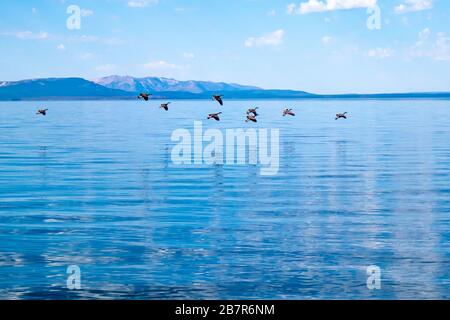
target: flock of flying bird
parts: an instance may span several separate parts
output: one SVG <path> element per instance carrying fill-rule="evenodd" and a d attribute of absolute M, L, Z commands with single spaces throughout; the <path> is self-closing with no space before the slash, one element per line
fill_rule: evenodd
<path fill-rule="evenodd" d="M 250 108 L 246 113 L 246 118 L 245 122 L 251 121 L 256 123 L 257 121 L 258 112 L 257 111 L 258 107 Z M 222 112 L 214 113 L 208 115 L 207 119 L 213 119 L 217 121 L 221 121 L 219 116 Z M 223 95 L 212 95 L 212 99 L 218 102 L 223 107 L 223 98 L 222 100 Z M 140 93 L 137 99 L 142 99 L 146 101 L 150 99 L 151 94 L 147 93 Z M 283 110 L 283 116 L 296 116 L 292 109 L 288 109 Z M 340 113 L 336 114 L 335 120 L 342 119 L 347 119 L 347 112 L 343 112 L 345 113 Z M 39 109 L 36 114 L 46 116 L 48 109 Z M 168 111 L 170 102 L 160 104 L 160 107 L 166 111 Z"/>

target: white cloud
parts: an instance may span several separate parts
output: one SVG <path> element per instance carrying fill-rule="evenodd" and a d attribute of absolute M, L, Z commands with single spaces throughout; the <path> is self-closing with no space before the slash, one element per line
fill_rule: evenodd
<path fill-rule="evenodd" d="M 331 36 L 323 36 L 321 39 L 322 43 L 326 45 L 329 44 L 330 44 L 333 39 Z"/>
<path fill-rule="evenodd" d="M 86 53 L 82 54 L 80 58 L 83 60 L 89 60 L 93 58 L 94 56 L 94 54 L 87 52 L 89 53 Z"/>
<path fill-rule="evenodd" d="M 96 71 L 100 73 L 108 73 L 113 72 L 116 68 L 116 66 L 112 64 L 104 64 L 106 65 L 101 65 L 96 67 L 95 70 Z"/>
<path fill-rule="evenodd" d="M 281 44 L 282 43 L 285 32 L 282 28 L 273 32 L 260 37 L 249 37 L 245 42 L 245 46 L 249 48 L 251 47 L 270 46 L 277 46 Z"/>
<path fill-rule="evenodd" d="M 66 46 L 65 48 L 64 44 L 60 44 L 56 47 L 57 49 L 57 50 L 61 51 L 65 51 L 66 50 Z"/>
<path fill-rule="evenodd" d="M 416 45 L 422 44 L 427 41 L 430 37 L 431 33 L 431 30 L 429 28 L 425 28 L 425 29 L 420 32 L 419 31 L 418 38 L 418 43 L 417 41 Z"/>
<path fill-rule="evenodd" d="M 338 47 L 331 51 L 332 54 L 335 59 L 340 60 L 346 60 L 354 58 L 352 57 L 360 56 L 361 54 L 361 50 L 357 44 L 345 44 L 343 45 Z"/>
<path fill-rule="evenodd" d="M 140 8 L 147 7 L 158 4 L 159 0 L 129 0 L 128 3 L 128 7 L 135 8 Z"/>
<path fill-rule="evenodd" d="M 102 38 L 92 35 L 70 35 L 70 36 L 60 38 L 67 42 L 82 43 L 98 43 L 110 46 L 117 46 L 122 45 L 126 42 L 122 39 L 113 37 L 109 38 Z"/>
<path fill-rule="evenodd" d="M 385 59 L 393 56 L 394 52 L 391 48 L 385 48 L 377 47 L 379 48 L 370 49 L 367 54 L 368 56 L 368 57 L 380 59 Z"/>
<path fill-rule="evenodd" d="M 442 61 L 450 61 L 450 36 L 448 36 L 444 33 L 439 33 L 438 32 L 436 41 L 434 47 L 434 53 L 433 57 L 435 60 Z"/>
<path fill-rule="evenodd" d="M 296 4 L 294 3 L 292 3 L 288 5 L 287 8 L 287 14 L 291 15 L 295 14 L 296 6 Z"/>
<path fill-rule="evenodd" d="M 414 57 L 429 58 L 438 61 L 450 61 L 450 37 L 445 33 L 441 32 L 433 34 L 429 28 L 426 28 L 418 34 L 418 39 L 414 45 L 410 49 L 408 54 L 410 57 Z"/>
<path fill-rule="evenodd" d="M 102 43 L 106 45 L 115 46 L 123 45 L 125 42 L 125 41 L 119 38 L 111 37 L 113 38 L 110 38 L 102 39 Z"/>
<path fill-rule="evenodd" d="M 49 38 L 49 34 L 47 32 L 43 32 L 35 33 L 31 31 L 19 31 L 15 32 L 8 32 L 2 33 L 2 35 L 7 36 L 12 36 L 22 40 L 45 40 Z"/>
<path fill-rule="evenodd" d="M 191 65 L 180 65 L 168 62 L 164 60 L 155 60 L 157 61 L 152 61 L 140 66 L 145 71 L 145 75 L 148 76 L 149 70 L 153 74 L 161 77 L 174 78 L 183 77 L 187 75 Z"/>
<path fill-rule="evenodd" d="M 403 0 L 403 3 L 402 3 L 395 7 L 395 12 L 398 13 L 402 13 L 418 11 L 427 10 L 432 8 L 433 6 L 433 0 Z"/>
<path fill-rule="evenodd" d="M 152 70 L 181 70 L 185 68 L 186 67 L 178 65 L 170 63 L 169 63 L 163 60 L 158 60 L 160 61 L 153 61 L 148 63 L 143 66 L 146 68 Z"/>
<path fill-rule="evenodd" d="M 298 7 L 293 3 L 288 5 L 287 9 L 287 13 L 291 15 L 298 14 L 305 14 L 315 12 L 323 12 L 339 10 L 347 10 L 352 9 L 373 7 L 377 4 L 377 0 L 309 0 L 306 2 L 302 2 Z"/>
<path fill-rule="evenodd" d="M 271 10 L 267 12 L 267 16 L 276 16 L 276 11 L 275 10 Z"/>
<path fill-rule="evenodd" d="M 187 59 L 194 59 L 195 57 L 194 53 L 188 52 L 184 52 L 183 55 L 184 58 Z"/>
<path fill-rule="evenodd" d="M 67 39 L 70 41 L 88 43 L 96 42 L 100 39 L 96 36 L 88 35 L 81 35 L 79 36 L 71 36 Z"/>

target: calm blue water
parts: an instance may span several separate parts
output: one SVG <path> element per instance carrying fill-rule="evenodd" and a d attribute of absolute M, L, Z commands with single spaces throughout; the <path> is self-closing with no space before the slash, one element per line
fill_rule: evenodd
<path fill-rule="evenodd" d="M 0 102 L 0 299 L 75 299 L 98 298 L 147 299 L 240 299 L 387 299 L 450 298 L 450 101 L 227 101 L 223 108 L 210 101 L 175 101 L 168 113 L 158 108 L 160 102 Z M 223 111 L 223 122 L 203 121 L 203 127 L 225 129 L 251 126 L 280 129 L 280 170 L 277 176 L 261 176 L 255 165 L 178 167 L 171 163 L 171 132 L 178 128 L 192 129 L 194 120 L 200 120 L 213 111 Z M 380 266 L 382 274 L 381 290 L 370 291 L 366 285 L 366 268 L 370 265 Z M 71 291 L 66 288 L 66 269 L 70 264 L 81 267 L 81 290 Z M 245 124 L 243 115 L 248 106 L 259 106 L 261 115 L 259 124 Z M 283 118 L 280 111 L 285 107 L 293 107 L 298 115 L 294 118 Z M 334 121 L 334 113 L 348 111 L 351 116 L 348 120 Z M 47 118 L 35 116 L 35 110 L 42 106 L 50 109 Z"/>

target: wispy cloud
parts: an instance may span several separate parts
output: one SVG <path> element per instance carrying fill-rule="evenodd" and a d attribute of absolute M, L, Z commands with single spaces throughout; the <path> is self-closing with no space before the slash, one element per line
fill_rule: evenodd
<path fill-rule="evenodd" d="M 249 48 L 253 47 L 268 46 L 277 46 L 281 44 L 282 44 L 284 35 L 285 35 L 285 31 L 282 29 L 280 29 L 260 37 L 249 37 L 245 42 L 245 47 Z"/>
<path fill-rule="evenodd" d="M 105 73 L 103 74 L 114 72 L 116 70 L 116 66 L 112 64 L 105 64 L 103 65 L 102 65 L 95 67 L 95 71 L 99 73 Z"/>
<path fill-rule="evenodd" d="M 395 12 L 398 13 L 402 13 L 418 11 L 426 10 L 434 8 L 433 7 L 433 0 L 404 0 L 403 3 L 402 3 L 395 7 Z"/>
<path fill-rule="evenodd" d="M 389 58 L 393 56 L 394 52 L 391 48 L 385 48 L 377 47 L 379 48 L 370 49 L 367 54 L 368 57 L 373 58 L 380 59 L 384 59 Z"/>
<path fill-rule="evenodd" d="M 79 43 L 97 43 L 110 46 L 115 46 L 122 45 L 126 42 L 125 41 L 119 38 L 112 37 L 110 38 L 101 38 L 97 36 L 93 35 L 74 35 L 76 36 L 61 37 L 62 40 L 70 42 Z"/>
<path fill-rule="evenodd" d="M 92 42 L 96 42 L 100 39 L 96 36 L 90 35 L 82 35 L 78 36 L 74 36 L 70 37 L 71 42 L 72 41 L 83 42 L 89 43 Z"/>
<path fill-rule="evenodd" d="M 113 46 L 119 46 L 125 44 L 125 42 L 124 40 L 119 38 L 112 37 L 110 38 L 106 38 L 101 40 L 102 43 L 106 45 Z"/>
<path fill-rule="evenodd" d="M 331 43 L 333 39 L 331 36 L 323 36 L 321 39 L 322 43 L 325 45 L 327 45 Z"/>
<path fill-rule="evenodd" d="M 408 55 L 410 57 L 414 57 L 429 58 L 438 61 L 450 61 L 450 37 L 445 33 L 441 32 L 434 34 L 432 32 L 429 28 L 426 28 L 418 34 L 418 39 L 414 45 L 410 49 Z"/>
<path fill-rule="evenodd" d="M 298 7 L 295 3 L 288 4 L 287 9 L 287 14 L 291 15 L 300 14 L 304 14 L 316 12 L 323 12 L 339 10 L 347 10 L 361 8 L 366 8 L 374 6 L 377 4 L 377 0 L 309 0 L 306 2 L 301 2 Z"/>
<path fill-rule="evenodd" d="M 17 31 L 13 32 L 5 32 L 1 33 L 1 35 L 15 37 L 22 40 L 45 40 L 49 38 L 50 36 L 47 32 L 43 32 L 43 31 L 37 33 L 30 31 Z"/>
<path fill-rule="evenodd" d="M 177 65 L 172 63 L 169 63 L 163 60 L 158 60 L 160 61 L 154 61 L 144 64 L 144 67 L 151 70 L 181 70 L 186 68 L 186 66 Z"/>
<path fill-rule="evenodd" d="M 57 50 L 61 51 L 65 51 L 66 50 L 66 46 L 65 48 L 64 44 L 60 44 L 56 47 L 57 49 Z"/>
<path fill-rule="evenodd" d="M 128 7 L 135 8 L 140 8 L 147 7 L 158 4 L 159 2 L 159 0 L 129 0 L 128 3 Z"/>
<path fill-rule="evenodd" d="M 94 56 L 94 54 L 89 52 L 87 53 L 85 53 L 80 56 L 81 59 L 84 60 L 89 60 L 93 58 Z"/>
<path fill-rule="evenodd" d="M 184 58 L 187 59 L 193 59 L 195 58 L 195 54 L 190 52 L 184 52 L 183 55 Z"/>

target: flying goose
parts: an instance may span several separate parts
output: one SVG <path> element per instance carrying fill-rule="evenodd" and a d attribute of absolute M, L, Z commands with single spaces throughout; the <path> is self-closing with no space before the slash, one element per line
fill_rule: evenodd
<path fill-rule="evenodd" d="M 283 116 L 289 115 L 291 116 L 295 116 L 295 113 L 291 110 L 293 109 L 285 109 L 283 112 Z"/>
<path fill-rule="evenodd" d="M 223 101 L 222 99 L 223 95 L 214 95 L 211 97 L 219 103 L 219 104 L 223 106 Z"/>
<path fill-rule="evenodd" d="M 347 112 L 343 112 L 345 113 L 339 114 L 340 113 L 336 114 L 336 116 L 335 120 L 342 119 L 340 118 L 347 119 L 347 115 L 346 117 Z"/>
<path fill-rule="evenodd" d="M 216 121 L 220 121 L 219 115 L 223 112 L 218 112 L 220 113 L 216 113 L 208 114 L 210 115 L 206 118 L 209 119 L 215 119 Z"/>
<path fill-rule="evenodd" d="M 143 100 L 148 101 L 151 95 L 151 94 L 144 93 L 140 93 L 138 97 L 138 99 L 145 99 Z"/>
<path fill-rule="evenodd" d="M 251 113 L 253 113 L 254 116 L 258 116 L 258 114 L 256 110 L 259 108 L 257 107 L 253 108 L 248 109 L 247 114 L 248 115 Z"/>
<path fill-rule="evenodd" d="M 164 110 L 168 111 L 170 102 L 166 103 L 161 104 L 160 108 L 164 109 Z"/>
<path fill-rule="evenodd" d="M 256 123 L 257 121 L 256 116 L 254 115 L 247 115 L 247 119 L 244 121 L 247 122 L 251 121 Z"/>
<path fill-rule="evenodd" d="M 36 113 L 37 115 L 41 115 L 46 116 L 46 114 L 48 110 L 49 109 L 39 109 Z"/>

